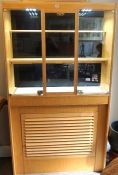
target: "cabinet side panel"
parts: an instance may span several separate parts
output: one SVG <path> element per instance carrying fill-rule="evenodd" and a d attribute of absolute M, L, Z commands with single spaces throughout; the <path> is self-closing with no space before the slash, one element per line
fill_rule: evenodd
<path fill-rule="evenodd" d="M 104 106 L 99 106 L 98 114 L 99 116 L 98 115 L 97 130 L 97 136 L 96 151 L 96 156 L 95 167 L 95 171 L 99 171 L 103 170 L 104 166 L 105 166 L 106 154 L 106 142 L 107 140 L 106 135 L 107 129 L 108 113 L 108 105 L 102 105 Z"/>
<path fill-rule="evenodd" d="M 19 113 L 19 109 L 17 108 L 11 108 L 10 106 L 9 114 L 10 114 L 9 118 L 10 126 L 11 136 L 12 152 L 13 163 L 14 171 L 14 175 L 17 174 L 22 174 L 24 173 L 23 158 L 22 144 L 21 131 L 21 122 Z"/>

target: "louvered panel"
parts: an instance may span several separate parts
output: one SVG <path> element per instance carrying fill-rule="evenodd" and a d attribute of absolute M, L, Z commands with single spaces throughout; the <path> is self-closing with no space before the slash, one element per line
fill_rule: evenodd
<path fill-rule="evenodd" d="M 61 113 L 59 114 L 26 114 L 22 115 L 22 126 L 23 134 L 24 152 L 26 157 L 44 157 L 55 156 L 86 155 L 90 155 L 94 154 L 94 143 L 95 137 L 94 139 L 95 118 L 95 113 Z"/>

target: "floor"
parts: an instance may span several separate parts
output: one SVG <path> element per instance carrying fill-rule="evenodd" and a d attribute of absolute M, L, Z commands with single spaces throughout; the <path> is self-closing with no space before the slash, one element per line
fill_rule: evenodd
<path fill-rule="evenodd" d="M 11 158 L 0 158 L 0 175 L 13 175 L 12 167 L 12 163 Z M 101 175 L 99 173 L 87 172 L 89 173 L 85 172 L 87 173 L 82 172 L 80 173 L 44 173 L 46 174 L 40 173 L 42 174 L 36 174 L 39 175 Z M 32 173 L 31 175 L 33 175 Z"/>
<path fill-rule="evenodd" d="M 11 158 L 0 158 L 0 175 L 13 175 L 12 167 L 12 163 Z"/>

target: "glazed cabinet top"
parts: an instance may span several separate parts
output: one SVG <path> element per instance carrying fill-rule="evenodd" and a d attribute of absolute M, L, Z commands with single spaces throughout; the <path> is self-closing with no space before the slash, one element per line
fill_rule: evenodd
<path fill-rule="evenodd" d="M 39 96 L 68 95 L 72 96 L 81 95 L 90 95 L 109 96 L 110 92 L 111 76 L 113 57 L 113 53 L 115 21 L 115 4 L 111 3 L 92 3 L 72 1 L 33 1 L 18 2 L 3 3 L 3 10 L 6 54 L 6 64 L 8 84 L 8 93 L 12 95 L 24 95 L 28 96 L 31 95 Z"/>

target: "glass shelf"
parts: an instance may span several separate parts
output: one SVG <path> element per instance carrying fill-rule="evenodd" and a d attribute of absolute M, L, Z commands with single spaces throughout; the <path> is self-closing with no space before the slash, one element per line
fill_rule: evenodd
<path fill-rule="evenodd" d="M 41 33 L 43 31 L 41 30 L 10 30 L 10 33 Z"/>
<path fill-rule="evenodd" d="M 45 30 L 46 33 L 73 33 L 76 31 L 74 30 Z M 41 30 L 10 30 L 11 33 L 23 33 L 26 32 L 24 33 L 30 32 L 28 33 L 32 32 L 36 32 L 39 33 L 43 31 Z M 78 30 L 78 33 L 103 33 L 103 34 L 107 32 L 100 30 Z"/>

